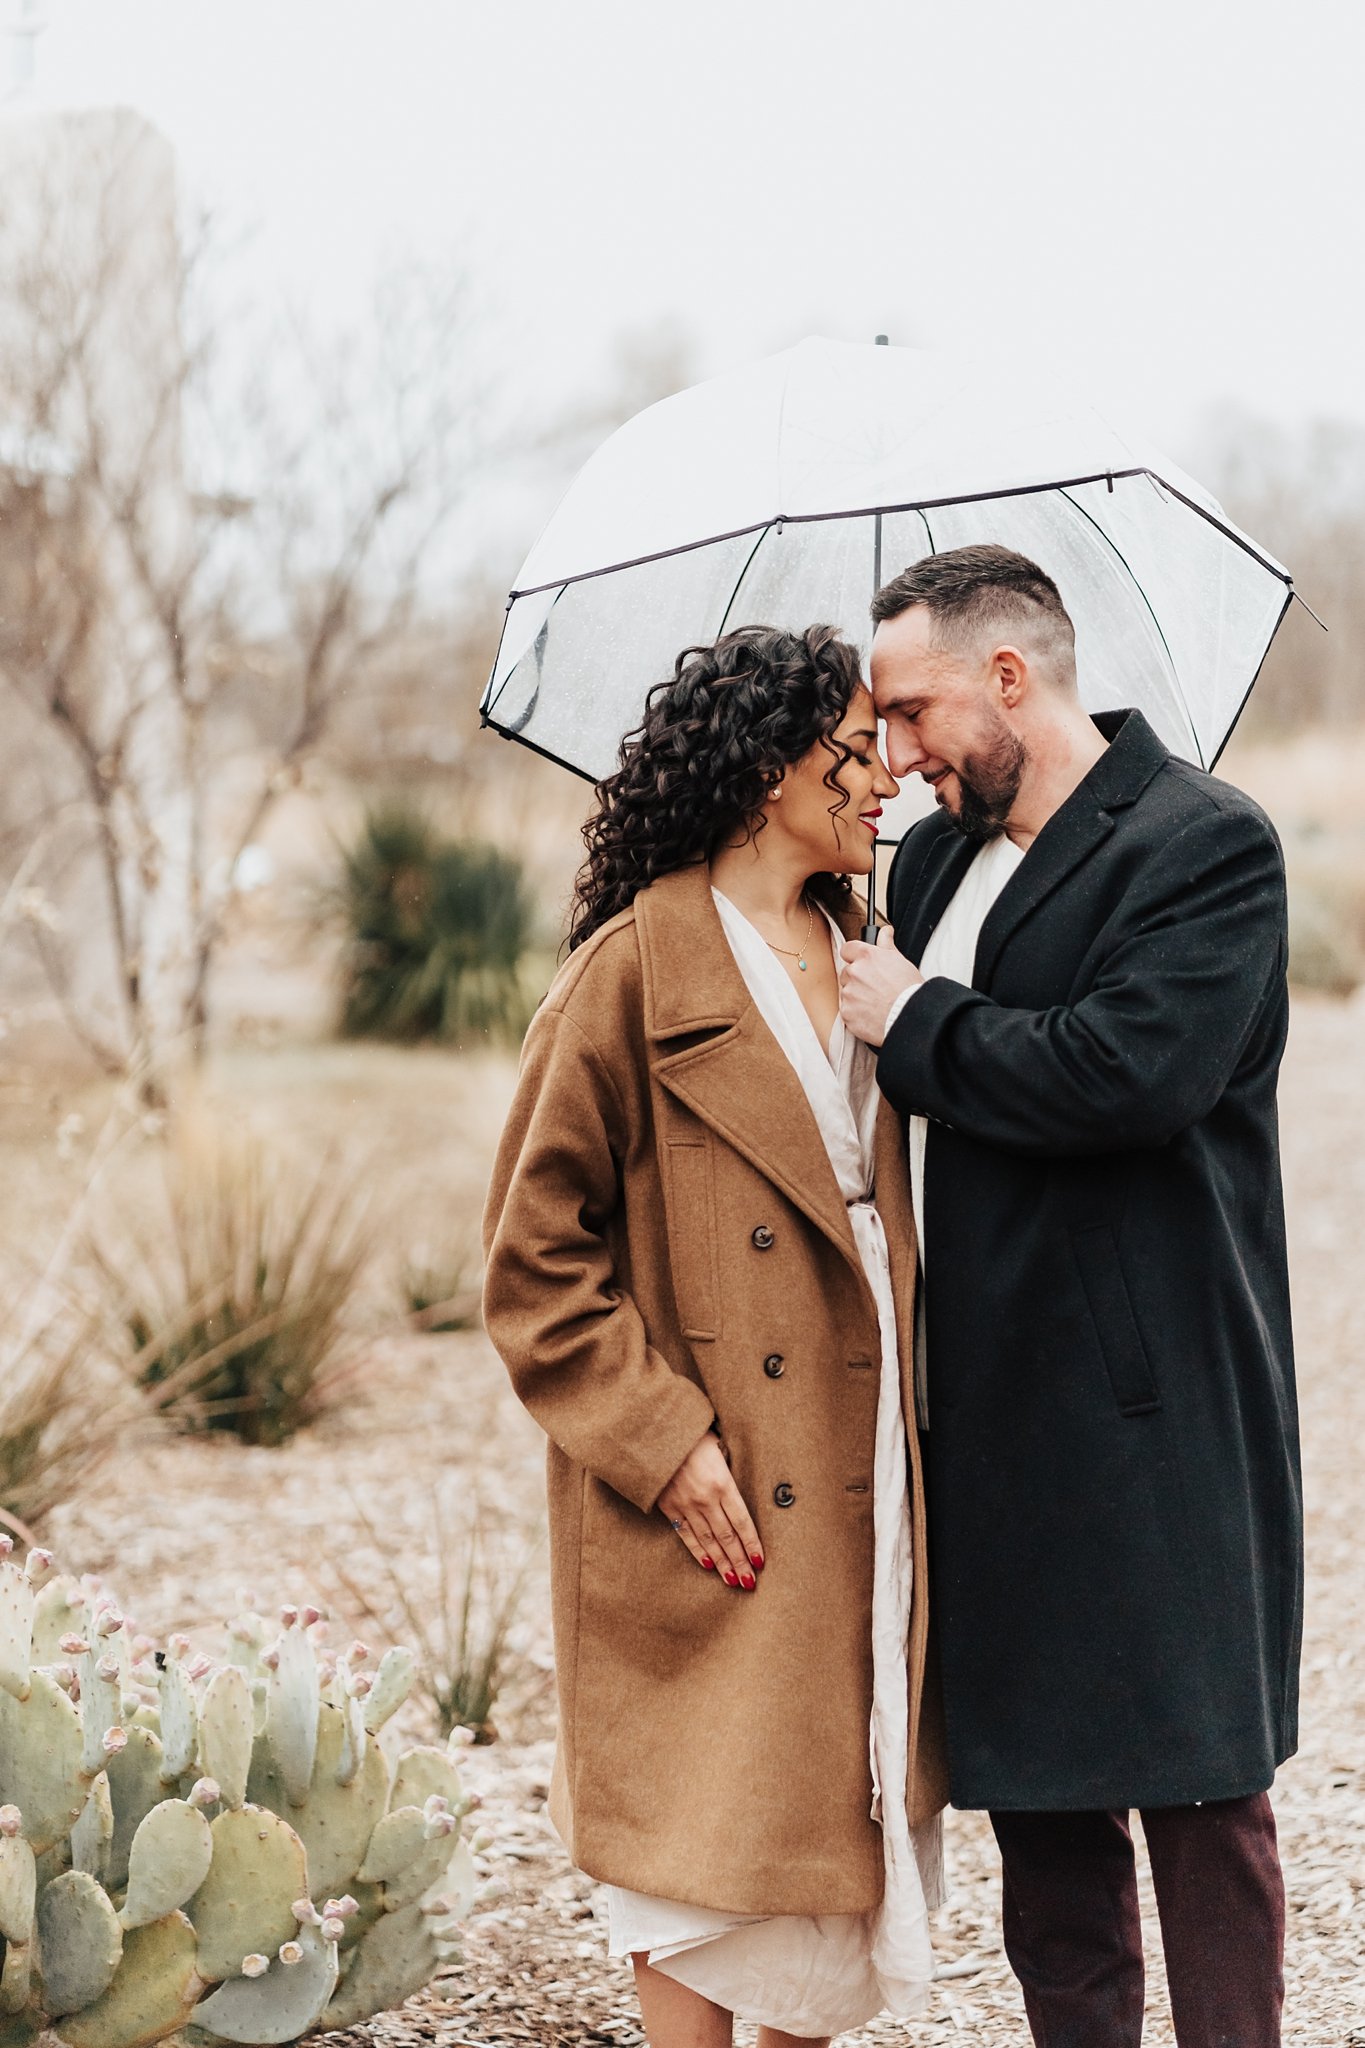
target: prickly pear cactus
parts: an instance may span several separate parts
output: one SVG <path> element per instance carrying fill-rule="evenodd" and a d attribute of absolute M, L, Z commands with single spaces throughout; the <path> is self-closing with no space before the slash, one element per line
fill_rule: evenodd
<path fill-rule="evenodd" d="M 35 1549 L 21 1566 L 0 1534 L 0 2041 L 33 2043 L 45 2029 L 68 2048 L 145 2048 L 191 2027 L 197 2039 L 249 2044 L 285 2043 L 317 2030 L 351 2026 L 420 1990 L 454 1949 L 456 1925 L 473 1900 L 473 1863 L 459 1830 L 467 1805 L 450 1750 L 414 1747 L 390 1760 L 378 1738 L 413 1683 L 411 1653 L 392 1649 L 376 1664 L 362 1643 L 336 1656 L 317 1648 L 323 1620 L 316 1608 L 283 1609 L 277 1634 L 252 1613 L 229 1625 L 225 1656 L 215 1660 L 177 1637 L 161 1652 L 132 1629 L 99 1583 L 49 1576 L 52 1558 Z"/>

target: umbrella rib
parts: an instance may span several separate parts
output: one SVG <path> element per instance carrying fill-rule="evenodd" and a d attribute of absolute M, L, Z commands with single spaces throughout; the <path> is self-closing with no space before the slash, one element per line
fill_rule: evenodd
<path fill-rule="evenodd" d="M 779 513 L 761 521 L 561 578 L 552 578 L 541 584 L 512 590 L 512 600 L 591 580 L 691 552 L 783 524 L 809 524 L 846 519 L 872 518 L 879 509 L 884 514 L 917 512 L 1045 494 L 1077 488 L 1090 484 L 1147 478 L 1208 523 L 1287 586 L 1293 583 L 1289 572 L 1268 560 L 1251 542 L 1145 465 L 1011 488 L 878 506 L 870 505 L 837 512 L 797 514 Z"/>
<path fill-rule="evenodd" d="M 485 714 L 482 720 L 483 727 L 495 732 L 506 740 L 522 746 L 544 759 L 568 770 L 594 787 L 600 778 L 569 760 L 508 727 Z"/>
<path fill-rule="evenodd" d="M 1253 678 L 1222 741 L 1209 764 L 1209 773 L 1213 771 L 1234 734 L 1257 683 L 1277 634 L 1297 594 L 1292 588 L 1288 592 Z"/>
<path fill-rule="evenodd" d="M 510 615 L 517 594 L 513 593 L 509 598 L 505 611 L 498 647 L 480 707 L 481 722 L 487 724 L 492 722 L 489 715 L 496 706 L 519 667 L 524 655 L 518 658 L 493 694 L 493 682 L 495 678 Z M 532 643 L 536 645 L 548 629 L 549 618 L 564 592 L 567 585 L 561 587 Z M 539 694 L 538 683 L 535 696 Z M 529 717 L 530 709 L 525 715 Z"/>
<path fill-rule="evenodd" d="M 722 615 L 717 637 L 726 632 L 731 612 L 743 583 L 764 540 L 772 530 L 772 525 L 765 525 L 759 531 L 754 543 L 745 560 Z"/>

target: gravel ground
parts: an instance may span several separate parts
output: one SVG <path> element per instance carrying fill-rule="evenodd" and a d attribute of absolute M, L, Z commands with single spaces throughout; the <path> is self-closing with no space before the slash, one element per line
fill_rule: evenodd
<path fill-rule="evenodd" d="M 281 1453 L 151 1439 L 128 1448 L 93 1499 L 56 1515 L 47 1534 L 67 1566 L 106 1572 L 143 1626 L 203 1628 L 248 1586 L 264 1601 L 321 1595 L 348 1630 L 363 1619 L 328 1562 L 332 1559 L 381 1611 L 389 1595 L 360 1529 L 364 1511 L 423 1602 L 434 1598 L 430 1481 L 439 1473 L 450 1497 L 479 1498 L 491 1539 L 515 1552 L 539 1523 L 541 1453 L 538 1435 L 512 1399 L 484 1338 L 468 1336 L 388 1339 L 374 1348 L 368 1396 Z M 1365 1600 L 1360 1445 L 1365 1438 L 1365 1309 L 1352 1258 L 1365 1235 L 1365 1005 L 1304 1001 L 1297 1005 L 1282 1101 L 1305 1435 L 1310 1567 L 1302 1751 L 1281 1774 L 1275 1794 L 1290 1895 L 1286 2040 L 1303 2048 L 1365 2048 L 1365 1832 L 1365 1722 L 1357 1671 Z M 543 1557 L 536 1557 L 519 1635 L 515 1676 L 497 1712 L 499 1739 L 466 1752 L 467 1780 L 483 1799 L 481 1860 L 495 1893 L 470 1918 L 464 1962 L 407 2007 L 348 2037 L 356 2045 L 437 2041 L 444 2048 L 641 2041 L 628 1970 L 607 1959 L 596 1888 L 570 1867 L 542 1817 L 554 1732 Z M 844 2044 L 1025 2043 L 1021 2003 L 1000 1952 L 998 1867 L 983 1816 L 951 1815 L 948 1836 L 950 1897 L 936 1924 L 941 1967 L 930 2013 L 919 2024 L 876 2023 Z M 459 1115 L 423 1111 L 408 1082 L 396 1136 L 379 1066 L 321 1064 L 330 1105 L 384 1132 L 427 1191 L 439 1187 Z M 1149 1890 L 1150 2048 L 1173 2043 Z M 281 1081 L 277 1111 L 306 1133 L 333 1121 L 317 1090 L 296 1114 L 297 1066 Z M 509 1082 L 505 1067 L 483 1062 L 477 1081 L 481 1145 L 495 1125 Z M 265 1060 L 235 1080 L 259 1102 L 273 1086 Z M 432 1079 L 458 1070 L 430 1060 L 424 1069 L 422 1097 L 430 1104 Z M 423 1733 L 420 1709 L 408 1708 L 408 1726 Z M 467 1145 L 458 1172 L 470 1184 Z"/>

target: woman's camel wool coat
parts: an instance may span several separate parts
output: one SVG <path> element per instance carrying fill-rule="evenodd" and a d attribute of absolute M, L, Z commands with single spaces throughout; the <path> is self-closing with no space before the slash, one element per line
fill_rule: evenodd
<path fill-rule="evenodd" d="M 879 1326 L 843 1202 L 803 1088 L 747 994 L 699 864 L 662 878 L 569 958 L 531 1026 L 485 1217 L 487 1328 L 524 1403 L 547 1433 L 552 1589 L 562 1730 L 549 1810 L 575 1861 L 594 1878 L 657 1896 L 752 1914 L 857 1913 L 882 1896 L 882 1834 L 873 1819 L 869 1756 L 874 1430 L 878 1394 Z M 753 1593 L 732 1590 L 695 1564 L 655 1501 L 692 1446 L 714 1426 L 759 1531 L 767 1564 Z M 928 1618 L 923 1491 L 912 1427 L 914 1590 L 910 1651 L 910 1820 L 927 1819 L 947 1798 L 937 1687 L 925 1684 Z M 916 1254 L 903 1131 L 885 1102 L 877 1126 L 876 1182 L 897 1293 L 904 1411 L 913 1416 L 911 1345 Z"/>

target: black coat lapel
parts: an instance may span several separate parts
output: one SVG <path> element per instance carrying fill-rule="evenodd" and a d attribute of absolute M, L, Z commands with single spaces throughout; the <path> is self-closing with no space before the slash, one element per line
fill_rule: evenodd
<path fill-rule="evenodd" d="M 1094 722 L 1111 744 L 1080 786 L 1047 822 L 989 912 L 980 932 L 972 986 L 986 992 L 1004 946 L 1029 916 L 1113 832 L 1113 811 L 1131 805 L 1170 756 L 1140 712 L 1128 711 L 1096 715 Z"/>
<path fill-rule="evenodd" d="M 890 903 L 898 950 L 918 964 L 928 942 L 979 848 L 951 827 L 932 838 L 924 852 L 903 880 L 897 875 Z"/>
<path fill-rule="evenodd" d="M 1113 818 L 1092 800 L 1081 802 L 1079 790 L 1045 825 L 990 909 L 981 929 L 976 953 L 972 986 L 986 991 L 1004 945 L 1023 923 L 1088 855 L 1108 837 L 1113 828 Z"/>

